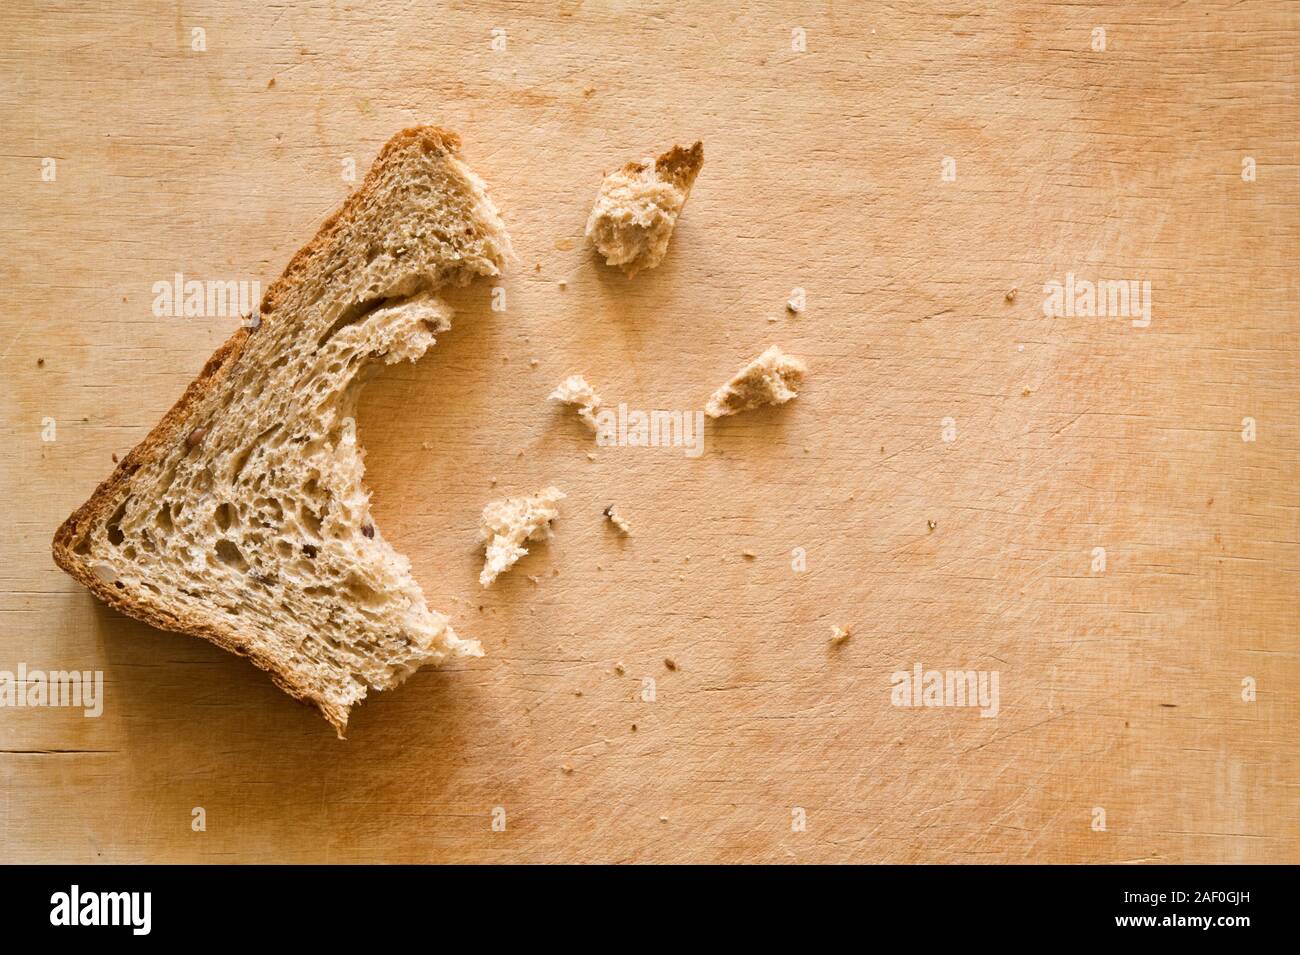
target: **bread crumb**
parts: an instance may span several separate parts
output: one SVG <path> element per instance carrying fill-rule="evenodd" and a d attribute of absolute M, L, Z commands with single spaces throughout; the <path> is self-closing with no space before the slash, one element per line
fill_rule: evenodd
<path fill-rule="evenodd" d="M 613 526 L 624 536 L 631 536 L 632 532 L 628 522 L 618 511 L 616 505 L 610 504 L 604 511 L 604 515 Z"/>
<path fill-rule="evenodd" d="M 937 523 L 933 520 L 927 520 L 927 526 L 929 531 L 933 531 L 937 527 Z"/>
<path fill-rule="evenodd" d="M 756 553 L 751 550 L 742 550 L 742 556 L 746 559 L 751 560 L 755 560 L 757 557 Z"/>
<path fill-rule="evenodd" d="M 832 644 L 837 646 L 841 645 L 849 639 L 851 635 L 851 628 L 831 625 L 831 640 Z"/>
<path fill-rule="evenodd" d="M 118 456 L 114 451 L 111 455 L 111 461 L 116 464 L 119 461 Z"/>
<path fill-rule="evenodd" d="M 803 310 L 796 300 L 792 298 L 787 301 L 786 306 L 787 311 L 791 314 L 794 315 L 800 314 Z"/>
<path fill-rule="evenodd" d="M 549 396 L 549 400 L 555 400 L 577 408 L 577 413 L 581 420 L 594 432 L 599 431 L 595 415 L 601 404 L 601 398 L 581 375 L 571 375 L 559 384 Z"/>
<path fill-rule="evenodd" d="M 597 460 L 597 455 L 593 452 L 588 452 L 587 457 L 589 461 L 593 461 Z"/>
<path fill-rule="evenodd" d="M 44 358 L 37 358 L 37 367 L 44 367 L 45 362 Z"/>
<path fill-rule="evenodd" d="M 665 823 L 668 822 L 668 816 L 666 815 L 662 815 L 658 818 L 661 823 Z"/>
<path fill-rule="evenodd" d="M 798 359 L 785 355 L 775 344 L 744 367 L 714 393 L 706 405 L 705 413 L 714 419 L 770 404 L 782 404 L 796 397 L 807 371 L 806 365 Z"/>
<path fill-rule="evenodd" d="M 559 280 L 557 284 L 559 289 L 563 291 L 563 290 L 567 289 L 567 281 L 563 280 Z"/>
<path fill-rule="evenodd" d="M 1024 387 L 1022 391 L 1022 396 L 1029 396 L 1033 393 L 1029 387 Z"/>
<path fill-rule="evenodd" d="M 698 141 L 688 149 L 677 144 L 658 157 L 628 163 L 604 178 L 586 226 L 586 236 L 591 245 L 603 256 L 607 265 L 620 267 L 630 279 L 641 270 L 655 267 L 663 260 L 675 225 L 703 163 L 703 145 Z"/>
<path fill-rule="evenodd" d="M 540 363 L 538 359 L 534 358 L 529 360 L 530 367 L 536 368 Z"/>
<path fill-rule="evenodd" d="M 1006 301 L 1011 302 L 1015 300 L 1017 292 L 1017 290 L 1014 286 L 1005 293 L 1005 297 Z"/>
<path fill-rule="evenodd" d="M 562 772 L 567 775 L 574 773 L 574 769 L 570 764 L 565 764 L 561 766 Z"/>
<path fill-rule="evenodd" d="M 621 676 L 625 674 L 626 670 L 624 664 L 621 662 L 614 664 L 614 671 L 617 675 Z"/>
<path fill-rule="evenodd" d="M 491 502 L 485 506 L 481 518 L 480 538 L 485 544 L 485 563 L 479 578 L 481 586 L 487 587 L 503 572 L 513 565 L 529 551 L 521 545 L 528 540 L 543 540 L 550 536 L 551 523 L 558 515 L 557 502 L 565 498 L 564 493 L 552 486 L 544 489 L 532 496 L 511 498 Z"/>
<path fill-rule="evenodd" d="M 678 667 L 674 659 L 669 657 L 665 657 L 663 662 L 667 669 L 671 671 L 676 671 Z"/>

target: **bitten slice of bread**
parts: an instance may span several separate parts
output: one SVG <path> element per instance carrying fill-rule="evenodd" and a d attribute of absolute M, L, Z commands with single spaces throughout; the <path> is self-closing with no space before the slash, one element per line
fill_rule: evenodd
<path fill-rule="evenodd" d="M 774 344 L 741 370 L 714 393 L 706 405 L 705 412 L 713 419 L 770 404 L 782 404 L 796 397 L 807 371 L 806 365 L 799 359 L 786 355 Z"/>
<path fill-rule="evenodd" d="M 511 249 L 505 229 L 480 180 L 456 158 L 459 138 L 434 126 L 403 130 L 386 144 L 363 182 L 267 290 L 256 327 L 239 329 L 212 357 L 175 406 L 55 534 L 52 553 L 57 564 L 109 605 L 158 627 L 198 636 L 252 660 L 288 693 L 317 707 L 343 737 L 351 707 L 373 690 L 392 688 L 423 664 L 482 653 L 476 642 L 458 639 L 443 615 L 430 611 L 404 557 L 393 549 L 373 525 L 354 420 L 360 387 L 378 364 L 417 359 L 449 325 L 451 310 L 433 294 L 440 287 L 498 274 Z"/>
<path fill-rule="evenodd" d="M 586 227 L 586 236 L 608 265 L 621 267 L 630 278 L 643 269 L 656 267 L 664 258 L 674 227 L 703 163 L 703 144 L 697 141 L 689 150 L 677 144 L 656 159 L 650 158 L 627 164 L 604 178 Z"/>
<path fill-rule="evenodd" d="M 558 515 L 557 503 L 567 495 L 552 485 L 534 495 L 497 500 L 486 505 L 481 516 L 480 538 L 485 546 L 485 563 L 480 575 L 480 585 L 486 587 L 529 552 L 521 545 L 530 540 L 544 540 L 550 536 L 550 524 Z"/>

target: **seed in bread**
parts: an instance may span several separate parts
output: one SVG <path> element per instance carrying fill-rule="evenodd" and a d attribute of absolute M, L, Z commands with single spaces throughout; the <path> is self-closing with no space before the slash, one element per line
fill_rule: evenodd
<path fill-rule="evenodd" d="M 250 659 L 291 695 L 316 706 L 342 737 L 352 706 L 372 691 L 394 687 L 422 665 L 482 652 L 476 642 L 458 638 L 443 615 L 430 610 L 406 560 L 375 528 L 353 423 L 361 386 L 379 365 L 418 358 L 448 324 L 452 310 L 435 296 L 436 289 L 498 274 L 511 250 L 505 229 L 480 180 L 455 156 L 461 143 L 454 133 L 428 126 L 403 130 L 386 144 L 361 185 L 294 258 L 260 303 L 260 323 L 242 326 L 212 357 L 176 405 L 57 532 L 52 545 L 56 563 L 111 606 L 158 627 L 198 636 Z"/>
<path fill-rule="evenodd" d="M 481 516 L 480 538 L 485 546 L 485 562 L 478 581 L 485 588 L 529 551 L 521 545 L 530 540 L 543 540 L 549 537 L 552 522 L 558 515 L 557 502 L 565 498 L 564 493 L 552 486 L 546 488 L 534 495 L 494 501 L 485 506 Z"/>
<path fill-rule="evenodd" d="M 770 404 L 782 404 L 796 397 L 808 369 L 801 360 L 786 355 L 774 344 L 741 370 L 713 394 L 704 411 L 713 419 Z"/>
<path fill-rule="evenodd" d="M 619 266 L 630 278 L 643 269 L 654 268 L 663 260 L 676 222 L 703 163 L 703 144 L 697 141 L 690 149 L 677 145 L 658 157 L 628 163 L 604 178 L 586 227 L 587 239 L 610 266 Z"/>

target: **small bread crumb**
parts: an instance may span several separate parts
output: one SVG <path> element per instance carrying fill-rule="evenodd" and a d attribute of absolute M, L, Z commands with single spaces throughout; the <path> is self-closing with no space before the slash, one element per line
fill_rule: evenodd
<path fill-rule="evenodd" d="M 793 299 L 787 300 L 786 307 L 787 311 L 791 314 L 796 315 L 802 312 L 802 307 Z"/>
<path fill-rule="evenodd" d="M 851 634 L 851 629 L 847 627 L 843 627 L 836 625 L 831 625 L 831 640 L 832 644 L 837 646 L 842 644 L 850 638 Z"/>
<path fill-rule="evenodd" d="M 714 419 L 770 404 L 782 404 L 796 397 L 807 371 L 806 365 L 798 359 L 786 355 L 774 344 L 744 367 L 714 393 L 706 405 L 705 413 Z"/>
<path fill-rule="evenodd" d="M 613 526 L 624 536 L 631 536 L 632 533 L 629 522 L 618 512 L 616 505 L 610 504 L 604 511 L 604 515 Z"/>
<path fill-rule="evenodd" d="M 624 675 L 626 671 L 625 665 L 621 662 L 615 664 L 614 669 L 615 673 L 620 676 Z"/>
<path fill-rule="evenodd" d="M 937 527 L 937 523 L 933 520 L 927 520 L 927 526 L 929 531 L 933 531 Z"/>
<path fill-rule="evenodd" d="M 1006 301 L 1011 302 L 1015 300 L 1017 292 L 1017 290 L 1014 286 L 1013 288 L 1009 289 L 1005 294 Z"/>
<path fill-rule="evenodd" d="M 745 550 L 741 552 L 743 557 L 749 560 L 755 560 L 757 557 L 756 553 L 751 550 Z"/>
<path fill-rule="evenodd" d="M 601 398 L 581 375 L 571 375 L 559 384 L 549 396 L 549 400 L 555 400 L 577 408 L 578 415 L 593 432 L 599 430 L 595 415 L 601 404 Z"/>
<path fill-rule="evenodd" d="M 674 659 L 666 656 L 663 661 L 666 668 L 671 671 L 676 671 L 678 667 Z"/>
<path fill-rule="evenodd" d="M 608 265 L 620 267 L 630 279 L 640 270 L 658 266 L 666 253 L 675 225 L 703 163 L 703 144 L 697 141 L 690 149 L 677 145 L 658 157 L 628 163 L 604 178 L 586 226 L 586 238 Z"/>
<path fill-rule="evenodd" d="M 549 535 L 552 521 L 558 516 L 557 502 L 566 496 L 555 487 L 547 487 L 531 497 L 510 498 L 491 502 L 484 508 L 481 518 L 480 537 L 485 547 L 485 563 L 479 578 L 481 586 L 487 587 L 503 572 L 513 565 L 528 552 L 523 543 L 530 540 L 545 540 Z"/>
<path fill-rule="evenodd" d="M 565 764 L 561 766 L 562 773 L 566 774 L 571 774 L 574 772 L 574 768 L 570 764 Z"/>

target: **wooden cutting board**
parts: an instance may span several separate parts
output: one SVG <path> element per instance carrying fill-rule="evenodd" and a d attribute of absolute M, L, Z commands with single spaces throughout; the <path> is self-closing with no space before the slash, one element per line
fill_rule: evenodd
<path fill-rule="evenodd" d="M 1296 265 L 1300 236 L 1295 59 L 1300 10 L 1284 2 L 875 6 L 758 2 L 730 12 L 705 3 L 408 4 L 136 3 L 76 11 L 21 1 L 0 9 L 4 275 L 0 557 L 0 668 L 101 670 L 104 711 L 0 707 L 0 841 L 6 861 L 1300 862 L 1297 588 L 1300 524 Z M 366 393 L 359 424 L 379 526 L 410 558 L 430 601 L 487 650 L 483 659 L 420 674 L 355 711 L 347 742 L 247 663 L 196 639 L 159 632 L 102 607 L 51 563 L 50 535 L 171 404 L 239 318 L 155 315 L 155 282 L 270 281 L 345 196 L 392 132 L 425 121 L 455 129 L 503 212 L 517 249 L 497 312 L 490 282 L 455 292 L 455 327 L 419 364 L 388 368 Z M 698 458 L 678 448 L 596 447 L 580 423 L 545 400 L 564 375 L 582 372 L 612 406 L 694 410 L 737 368 L 772 343 L 808 361 L 811 381 L 793 404 L 710 424 Z M 707 159 L 662 267 L 628 281 L 583 250 L 583 226 L 603 170 L 698 137 Z M 556 533 L 489 591 L 477 587 L 476 520 L 485 501 L 554 484 L 568 493 Z M 918 668 L 998 679 L 997 708 L 898 705 L 893 686 Z M 1099 313 L 1044 314 L 1051 282 L 1149 282 L 1149 324 L 1109 299 Z M 634 526 L 625 541 L 601 517 L 613 502 Z"/>

